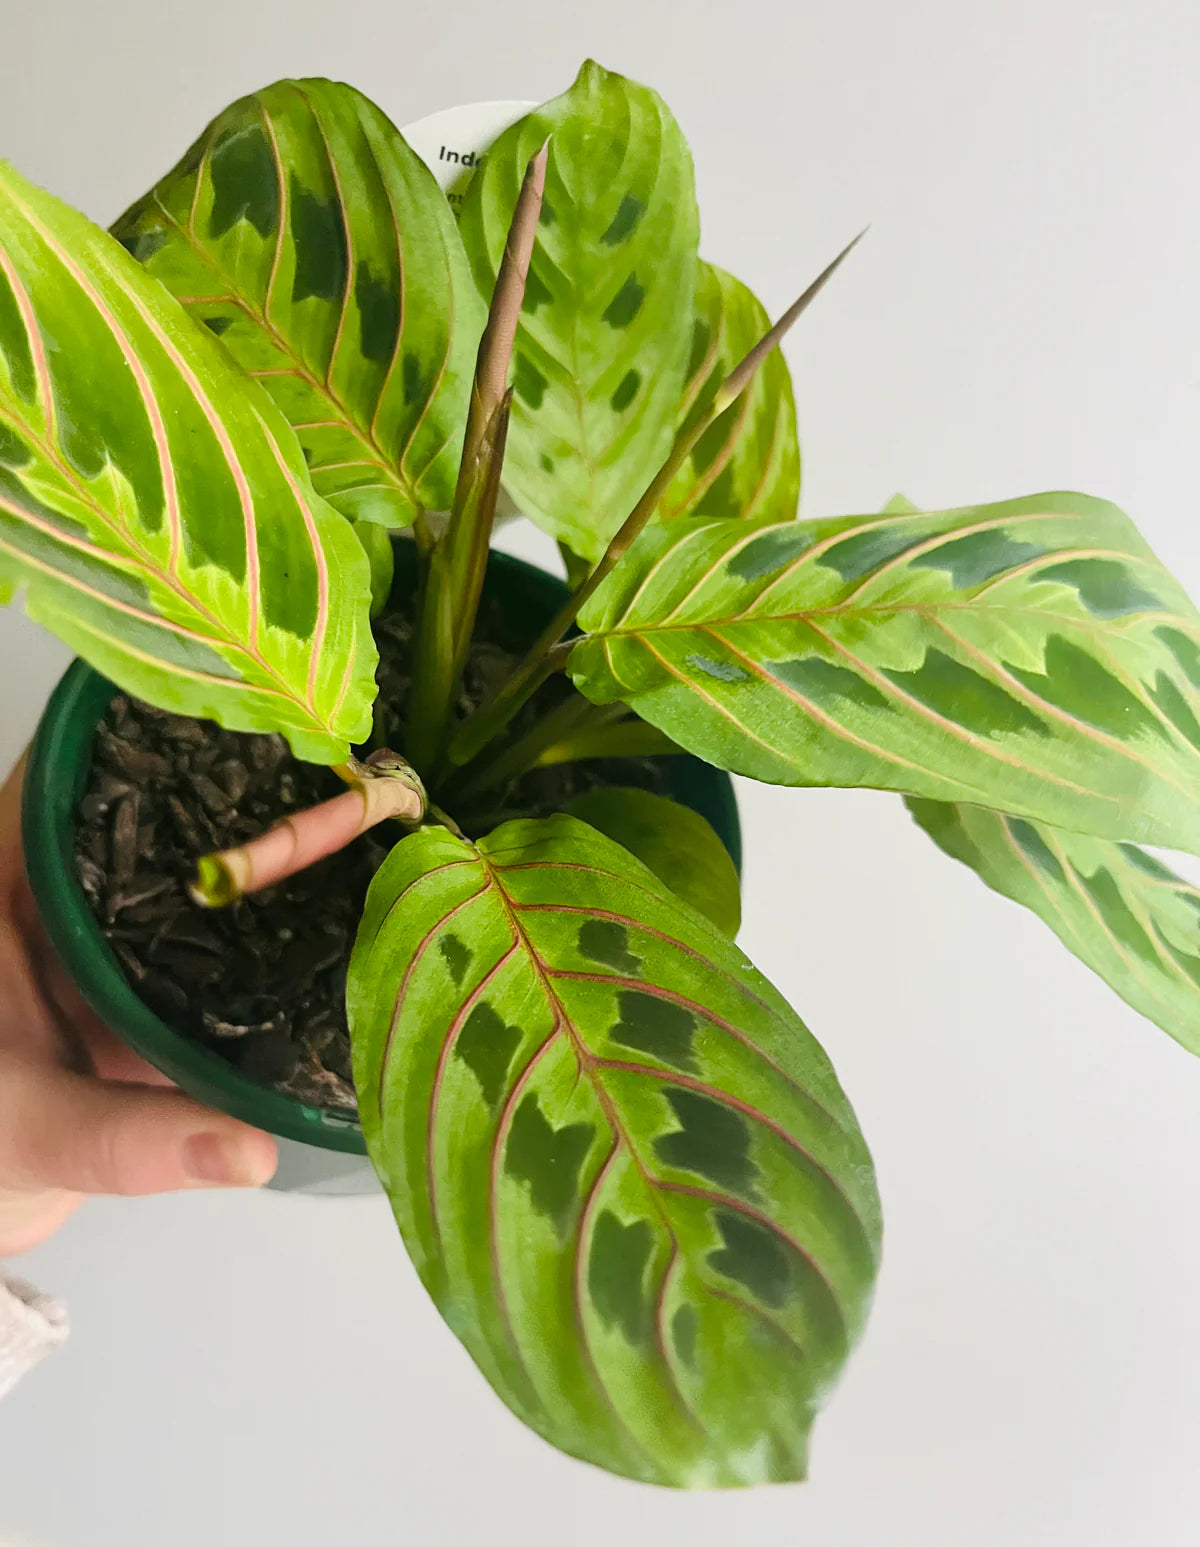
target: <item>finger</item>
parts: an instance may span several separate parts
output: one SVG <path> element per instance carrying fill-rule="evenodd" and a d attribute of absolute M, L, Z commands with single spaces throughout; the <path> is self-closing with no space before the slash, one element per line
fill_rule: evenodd
<path fill-rule="evenodd" d="M 34 919 L 27 928 L 26 935 L 43 1003 L 58 1032 L 60 1045 L 82 1055 L 82 1060 L 66 1060 L 81 1072 L 95 1072 L 102 1080 L 169 1086 L 174 1082 L 144 1060 L 116 1036 L 88 1006 L 75 984 L 62 967 L 38 920 Z"/>
<path fill-rule="evenodd" d="M 18 1255 L 39 1245 L 56 1231 L 77 1208 L 83 1200 L 82 1194 L 55 1191 L 34 1193 L 7 1193 L 0 1191 L 0 1259 Z"/>
<path fill-rule="evenodd" d="M 144 1060 L 98 1020 L 89 1016 L 80 1026 L 81 1037 L 97 1076 L 105 1081 L 173 1088 L 174 1083 L 168 1076 Z"/>
<path fill-rule="evenodd" d="M 135 1195 L 207 1186 L 259 1186 L 271 1178 L 278 1160 L 272 1137 L 202 1106 L 179 1092 L 131 1084 L 106 1083 L 65 1069 L 28 1063 L 0 1051 L 0 1188 L 15 1190 L 58 1189 L 77 1192 Z"/>

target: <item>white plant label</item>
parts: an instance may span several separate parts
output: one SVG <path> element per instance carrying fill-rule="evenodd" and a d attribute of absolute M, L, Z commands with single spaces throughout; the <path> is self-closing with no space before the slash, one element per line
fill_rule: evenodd
<path fill-rule="evenodd" d="M 403 128 L 402 132 L 407 142 L 429 167 L 457 215 L 466 188 L 475 169 L 485 162 L 487 151 L 503 131 L 536 107 L 536 103 L 517 101 L 495 101 L 464 105 L 440 111 Z"/>

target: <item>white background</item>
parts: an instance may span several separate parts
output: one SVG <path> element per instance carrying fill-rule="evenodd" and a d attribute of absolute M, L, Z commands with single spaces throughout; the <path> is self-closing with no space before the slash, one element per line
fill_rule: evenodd
<path fill-rule="evenodd" d="M 45 1547 L 306 1547 L 355 1541 L 421 1544 L 802 1543 L 830 1547 L 1191 1547 L 1200 1529 L 1200 1065 L 1112 997 L 1041 926 L 939 855 L 886 795 L 742 789 L 748 847 L 745 946 L 826 1042 L 875 1150 L 888 1223 L 885 1262 L 870 1330 L 817 1432 L 809 1485 L 747 1495 L 678 1496 L 616 1481 L 556 1456 L 503 1411 L 425 1300 L 380 1202 L 221 1195 L 93 1205 L 26 1265 L 31 1276 L 70 1299 L 75 1338 L 0 1409 L 0 1538 Z M 1200 21 L 1193 0 L 820 0 L 588 0 L 452 0 L 194 0 L 0 0 L 0 149 L 26 173 L 105 223 L 155 179 L 229 99 L 287 73 L 346 77 L 402 122 L 458 101 L 555 95 L 587 52 L 661 89 L 696 150 L 706 255 L 738 271 L 776 311 L 868 220 L 872 232 L 790 344 L 805 446 L 807 514 L 872 511 L 897 489 L 933 506 L 1067 487 L 1108 495 L 1133 513 L 1165 560 L 1200 594 L 1196 459 L 1200 379 Z M 17 755 L 66 654 L 12 614 L 0 620 L 0 761 Z"/>

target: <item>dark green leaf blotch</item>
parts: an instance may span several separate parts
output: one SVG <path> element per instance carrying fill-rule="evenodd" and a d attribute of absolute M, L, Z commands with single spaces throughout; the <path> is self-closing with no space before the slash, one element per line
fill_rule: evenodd
<path fill-rule="evenodd" d="M 541 407 L 547 385 L 546 379 L 525 354 L 517 353 L 514 359 L 513 387 L 515 394 L 535 412 Z"/>
<path fill-rule="evenodd" d="M 772 675 L 820 706 L 827 706 L 838 701 L 846 701 L 864 708 L 890 711 L 894 707 L 880 691 L 853 671 L 818 657 L 768 663 L 767 668 Z"/>
<path fill-rule="evenodd" d="M 727 564 L 728 574 L 746 581 L 756 581 L 778 572 L 805 552 L 812 542 L 811 537 L 802 529 L 796 526 L 781 526 L 764 532 L 737 551 Z"/>
<path fill-rule="evenodd" d="M 620 413 L 630 406 L 636 397 L 641 383 L 640 373 L 635 369 L 630 369 L 625 375 L 612 394 L 610 402 L 614 412 Z"/>
<path fill-rule="evenodd" d="M 159 223 L 145 226 L 139 226 L 125 234 L 115 233 L 121 246 L 139 263 L 146 264 L 165 246 L 168 240 L 167 229 Z"/>
<path fill-rule="evenodd" d="M 908 524 L 898 529 L 890 525 L 860 533 L 836 543 L 823 554 L 818 562 L 824 567 L 835 570 L 846 583 L 862 578 L 921 542 L 922 538 Z"/>
<path fill-rule="evenodd" d="M 1108 928 L 1118 941 L 1144 960 L 1156 966 L 1158 961 L 1153 942 L 1129 907 L 1114 878 L 1106 868 L 1100 868 L 1092 877 L 1080 876 L 1103 917 Z"/>
<path fill-rule="evenodd" d="M 472 951 L 456 935 L 448 934 L 441 937 L 439 941 L 439 950 L 456 986 L 461 986 L 466 969 L 472 957 Z"/>
<path fill-rule="evenodd" d="M 1009 816 L 1005 819 L 1013 837 L 1020 849 L 1044 872 L 1060 882 L 1065 879 L 1063 868 L 1059 861 L 1035 827 L 1027 821 Z"/>
<path fill-rule="evenodd" d="M 578 942 L 580 953 L 587 959 L 607 965 L 625 974 L 637 975 L 642 967 L 642 959 L 628 951 L 628 929 L 615 921 L 600 919 L 591 919 L 584 923 L 579 931 Z"/>
<path fill-rule="evenodd" d="M 1134 844 L 1122 842 L 1118 845 L 1126 859 L 1137 868 L 1157 879 L 1176 883 L 1177 879 L 1167 866 Z"/>
<path fill-rule="evenodd" d="M 1172 654 L 1183 672 L 1193 686 L 1200 687 L 1200 647 L 1195 640 L 1178 630 L 1168 627 L 1161 627 L 1155 630 L 1156 635 Z"/>
<path fill-rule="evenodd" d="M 766 1227 L 756 1220 L 725 1210 L 718 1210 L 714 1218 L 725 1243 L 723 1248 L 710 1252 L 708 1262 L 715 1271 L 743 1285 L 764 1303 L 774 1308 L 782 1306 L 792 1286 L 791 1263 L 786 1245 Z"/>
<path fill-rule="evenodd" d="M 410 407 L 421 402 L 423 395 L 423 385 L 420 361 L 414 353 L 406 352 L 402 364 L 402 382 L 405 405 Z"/>
<path fill-rule="evenodd" d="M 1155 685 L 1148 691 L 1159 709 L 1194 747 L 1200 750 L 1200 726 L 1185 699 L 1171 678 L 1164 671 L 1157 674 Z"/>
<path fill-rule="evenodd" d="M 458 1038 L 454 1055 L 464 1061 L 477 1079 L 486 1102 L 494 1111 L 505 1088 L 506 1078 L 513 1056 L 521 1040 L 521 1030 L 506 1024 L 490 1004 L 480 1003 L 473 1008 Z"/>
<path fill-rule="evenodd" d="M 696 1024 L 694 1016 L 685 1007 L 642 991 L 626 989 L 616 996 L 621 1019 L 610 1029 L 609 1036 L 618 1045 L 644 1052 L 671 1066 L 687 1072 L 694 1072 L 696 1068 L 692 1045 Z"/>
<path fill-rule="evenodd" d="M 1085 607 L 1096 616 L 1107 618 L 1117 617 L 1144 610 L 1160 611 L 1163 605 L 1159 598 L 1139 586 L 1126 566 L 1113 560 L 1091 559 L 1075 559 L 1040 570 L 1037 579 L 1063 581 L 1076 589 Z"/>
<path fill-rule="evenodd" d="M 1049 734 L 1048 728 L 1038 716 L 1002 687 L 937 649 L 929 648 L 921 668 L 911 672 L 885 671 L 891 681 L 941 716 L 979 735 L 1031 733 L 1043 737 Z"/>
<path fill-rule="evenodd" d="M 694 1307 L 685 1303 L 679 1307 L 672 1319 L 672 1336 L 677 1353 L 681 1361 L 690 1368 L 694 1368 L 695 1362 L 697 1327 L 697 1317 Z"/>
<path fill-rule="evenodd" d="M 594 1129 L 587 1123 L 572 1124 L 555 1130 L 543 1115 L 536 1094 L 531 1091 L 522 1101 L 514 1117 L 506 1148 L 505 1172 L 517 1181 L 529 1184 L 531 1201 L 537 1211 L 551 1220 L 560 1239 L 565 1238 L 578 1203 L 580 1170 L 594 1139 Z"/>
<path fill-rule="evenodd" d="M 342 299 L 347 279 L 347 239 L 341 208 L 336 199 L 324 199 L 303 186 L 293 173 L 290 181 L 292 234 L 294 243 L 295 266 L 291 298 L 294 304 L 312 298 L 333 302 Z"/>
<path fill-rule="evenodd" d="M 360 316 L 360 348 L 364 358 L 382 364 L 390 363 L 394 353 L 400 325 L 400 304 L 398 286 L 385 277 L 374 274 L 367 262 L 363 260 L 357 264 L 355 287 L 355 302 Z"/>
<path fill-rule="evenodd" d="M 30 345 L 16 300 L 5 275 L 0 271 L 0 350 L 4 355 L 14 391 L 24 402 L 31 403 L 35 397 L 36 381 Z"/>
<path fill-rule="evenodd" d="M 738 1113 L 720 1102 L 686 1089 L 668 1089 L 664 1094 L 681 1128 L 655 1140 L 654 1148 L 661 1160 L 672 1167 L 699 1175 L 748 1198 L 755 1197 L 754 1182 L 760 1171 L 750 1157 L 751 1133 L 748 1124 Z"/>
<path fill-rule="evenodd" d="M 621 329 L 627 327 L 638 314 L 645 298 L 645 289 L 634 274 L 630 274 L 603 314 L 602 320 L 614 328 Z"/>
<path fill-rule="evenodd" d="M 202 319 L 204 326 L 216 336 L 222 335 L 231 325 L 234 319 L 229 316 L 214 315 Z"/>
<path fill-rule="evenodd" d="M 619 1328 L 630 1345 L 639 1346 L 648 1342 L 652 1331 L 652 1309 L 645 1287 L 646 1272 L 653 1248 L 653 1233 L 647 1221 L 640 1219 L 628 1224 L 622 1223 L 614 1213 L 606 1209 L 599 1216 L 593 1233 L 588 1270 L 588 1290 L 596 1311 L 607 1326 Z"/>
<path fill-rule="evenodd" d="M 538 274 L 532 265 L 527 275 L 525 293 L 522 305 L 523 312 L 534 313 L 543 305 L 553 300 L 552 292 Z"/>
<path fill-rule="evenodd" d="M 645 202 L 631 194 L 626 194 L 623 198 L 614 218 L 600 240 L 606 245 L 616 246 L 625 240 L 633 231 L 645 210 Z"/>
<path fill-rule="evenodd" d="M 962 589 L 979 584 L 1046 552 L 1041 546 L 1015 540 L 1002 530 L 991 529 L 977 532 L 946 542 L 912 560 L 913 567 L 937 568 L 949 571 L 954 587 Z"/>
<path fill-rule="evenodd" d="M 707 356 L 712 336 L 711 328 L 703 318 L 697 318 L 694 324 L 691 352 L 687 374 L 689 380 L 694 377 Z"/>
<path fill-rule="evenodd" d="M 279 173 L 268 136 L 262 125 L 252 125 L 221 140 L 213 150 L 209 169 L 213 188 L 213 202 L 208 225 L 208 236 L 213 239 L 223 236 L 240 220 L 246 219 L 263 239 L 273 235 L 279 221 Z"/>
<path fill-rule="evenodd" d="M 0 498 L 9 509 L 0 508 L 0 534 L 12 548 L 46 564 L 53 570 L 73 575 L 112 599 L 142 608 L 146 607 L 148 595 L 145 585 L 138 578 L 79 549 L 58 543 L 53 535 L 13 514 L 12 510 L 23 511 L 68 537 L 87 539 L 89 535 L 85 526 L 40 500 L 6 467 L 0 465 Z"/>
<path fill-rule="evenodd" d="M 1012 667 L 1012 674 L 1033 691 L 1061 709 L 1094 726 L 1120 737 L 1130 738 L 1141 732 L 1163 738 L 1167 735 L 1157 719 L 1133 692 L 1101 666 L 1092 655 L 1060 636 L 1054 635 L 1048 639 L 1045 654 L 1046 671 L 1044 675 Z"/>
<path fill-rule="evenodd" d="M 12 467 L 24 466 L 31 458 L 31 451 L 11 427 L 0 420 L 0 464 Z"/>

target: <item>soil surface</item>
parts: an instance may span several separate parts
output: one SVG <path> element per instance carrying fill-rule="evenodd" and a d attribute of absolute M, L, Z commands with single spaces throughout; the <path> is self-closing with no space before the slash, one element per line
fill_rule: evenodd
<path fill-rule="evenodd" d="M 351 1112 L 355 1107 L 345 1005 L 345 976 L 366 889 L 400 830 L 387 823 L 305 872 L 222 911 L 201 909 L 185 890 L 199 856 L 245 841 L 287 815 L 345 789 L 331 770 L 295 761 L 281 736 L 227 732 L 211 722 L 169 714 L 119 693 L 97 729 L 91 773 L 79 809 L 75 860 L 83 890 L 131 986 L 169 1025 L 215 1049 L 250 1077 L 314 1105 Z M 627 760 L 580 762 L 532 772 L 499 793 L 495 811 L 479 817 L 483 831 L 509 816 L 551 814 L 596 784 L 619 783 L 661 791 L 665 782 L 661 762 Z M 380 658 L 376 743 L 403 750 L 404 711 L 408 693 L 411 623 L 397 614 L 375 625 Z M 461 714 L 488 696 L 511 668 L 523 643 L 497 609 L 485 605 L 464 684 Z M 549 682 L 520 718 L 516 731 L 572 689 L 560 677 Z"/>

